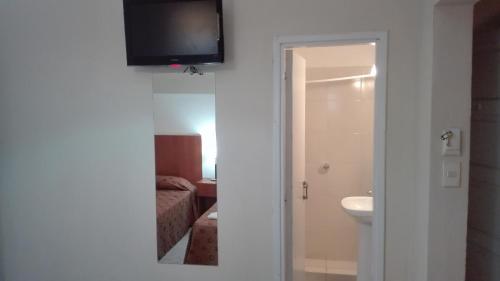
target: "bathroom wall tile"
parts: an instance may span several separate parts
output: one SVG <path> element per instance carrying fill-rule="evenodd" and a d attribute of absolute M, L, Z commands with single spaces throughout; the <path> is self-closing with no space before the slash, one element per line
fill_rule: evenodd
<path fill-rule="evenodd" d="M 306 131 L 310 132 L 306 138 L 306 163 L 314 164 L 318 165 L 319 163 L 323 163 L 329 161 L 327 152 L 325 154 L 325 147 L 328 147 L 331 142 L 328 138 L 327 134 L 324 132 L 320 132 Z"/>
<path fill-rule="evenodd" d="M 328 116 L 328 109 L 326 103 L 326 99 L 315 101 L 306 101 L 306 119 L 310 119 L 310 122 L 307 122 L 306 129 L 312 132 L 319 132 L 324 133 L 328 128 L 328 122 L 327 124 Z"/>
<path fill-rule="evenodd" d="M 335 162 L 350 163 L 359 163 L 360 152 L 362 143 L 360 134 L 348 131 L 342 131 L 332 130 L 328 132 L 328 142 L 326 145 L 325 149 L 329 156 L 331 160 Z"/>
<path fill-rule="evenodd" d="M 328 232 L 329 224 L 323 223 L 325 214 L 330 212 L 329 204 L 327 195 L 328 193 L 328 178 L 325 176 L 316 172 L 306 173 L 309 186 L 309 198 L 306 204 L 306 250 L 308 257 L 323 258 L 325 257 L 325 243 L 328 239 L 329 231 Z M 317 165 L 315 165 L 312 169 L 310 165 L 306 165 L 307 171 L 316 171 Z"/>
<path fill-rule="evenodd" d="M 323 100 L 327 99 L 328 95 L 328 91 L 327 90 L 323 85 L 319 84 L 307 84 L 306 88 L 308 97 L 307 96 L 307 101 L 314 101 Z"/>
<path fill-rule="evenodd" d="M 306 176 L 310 185 L 309 198 L 306 209 L 306 253 L 308 258 L 355 261 L 357 254 L 357 226 L 354 220 L 343 211 L 340 204 L 341 199 L 347 196 L 360 195 L 365 195 L 372 185 L 372 158 L 373 96 L 369 88 L 369 83 L 365 83 L 366 88 L 362 90 L 354 87 L 351 80 L 346 82 L 315 84 L 307 87 L 306 110 Z M 327 172 L 319 169 L 324 162 L 331 164 Z"/>
<path fill-rule="evenodd" d="M 357 262 L 353 261 L 337 260 L 329 260 L 326 262 L 327 272 L 329 274 L 345 275 L 349 275 L 353 276 L 356 275 L 357 271 Z"/>

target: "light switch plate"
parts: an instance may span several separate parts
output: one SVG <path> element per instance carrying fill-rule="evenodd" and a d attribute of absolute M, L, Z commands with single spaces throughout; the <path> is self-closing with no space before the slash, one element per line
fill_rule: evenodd
<path fill-rule="evenodd" d="M 445 187 L 460 187 L 461 171 L 461 161 L 459 160 L 444 160 L 442 166 L 442 186 Z"/>
<path fill-rule="evenodd" d="M 442 141 L 442 155 L 447 156 L 459 156 L 461 153 L 461 130 L 458 128 L 448 128 L 443 131 L 443 135 L 444 134 L 448 131 L 449 131 L 453 134 L 446 140 Z"/>

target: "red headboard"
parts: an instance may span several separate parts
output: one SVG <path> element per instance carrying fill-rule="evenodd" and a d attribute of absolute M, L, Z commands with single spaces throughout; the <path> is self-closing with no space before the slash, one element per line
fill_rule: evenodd
<path fill-rule="evenodd" d="M 201 135 L 155 135 L 155 153 L 156 175 L 164 175 L 177 176 L 185 178 L 194 184 L 202 178 L 202 170 Z"/>

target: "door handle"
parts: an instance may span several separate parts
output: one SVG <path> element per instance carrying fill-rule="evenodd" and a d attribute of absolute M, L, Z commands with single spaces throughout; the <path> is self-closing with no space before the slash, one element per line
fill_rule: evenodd
<path fill-rule="evenodd" d="M 305 181 L 302 182 L 303 192 L 302 199 L 305 200 L 309 199 L 308 198 L 308 183 Z"/>

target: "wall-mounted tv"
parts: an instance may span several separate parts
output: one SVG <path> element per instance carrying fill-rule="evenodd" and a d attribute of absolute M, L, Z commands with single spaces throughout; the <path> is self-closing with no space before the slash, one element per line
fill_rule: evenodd
<path fill-rule="evenodd" d="M 127 65 L 165 65 L 178 64 L 189 65 L 219 63 L 224 62 L 224 47 L 222 21 L 222 0 L 124 0 L 124 9 L 127 61 Z"/>

